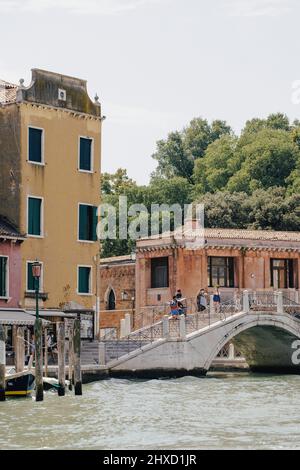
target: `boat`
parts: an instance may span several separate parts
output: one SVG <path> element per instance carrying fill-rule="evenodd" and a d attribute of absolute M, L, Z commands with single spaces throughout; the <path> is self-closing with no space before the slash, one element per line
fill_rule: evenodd
<path fill-rule="evenodd" d="M 30 370 L 26 370 L 18 373 L 11 373 L 5 376 L 5 382 L 6 386 L 5 391 L 5 395 L 14 397 L 29 396 L 33 392 L 35 385 L 35 378 L 34 373 Z"/>
<path fill-rule="evenodd" d="M 45 391 L 52 390 L 58 390 L 59 388 L 59 382 L 56 378 L 50 377 L 43 377 L 43 387 Z M 67 380 L 65 380 L 65 384 L 66 388 L 69 387 L 70 382 Z"/>

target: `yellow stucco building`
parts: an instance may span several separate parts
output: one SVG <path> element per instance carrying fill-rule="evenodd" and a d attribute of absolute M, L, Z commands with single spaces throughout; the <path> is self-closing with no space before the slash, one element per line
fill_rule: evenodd
<path fill-rule="evenodd" d="M 40 285 L 42 307 L 47 308 L 61 308 L 66 304 L 73 302 L 82 308 L 93 309 L 96 303 L 96 277 L 95 258 L 99 251 L 99 245 L 96 238 L 97 210 L 100 200 L 101 129 L 102 123 L 101 108 L 97 95 L 94 102 L 88 97 L 86 82 L 79 79 L 37 69 L 32 69 L 32 83 L 26 88 L 21 80 L 19 87 L 0 80 L 0 213 L 12 222 L 27 238 L 22 247 L 22 297 L 20 302 L 22 307 L 32 307 L 34 300 L 34 289 L 31 266 L 32 262 L 37 259 L 42 263 L 42 275 Z"/>

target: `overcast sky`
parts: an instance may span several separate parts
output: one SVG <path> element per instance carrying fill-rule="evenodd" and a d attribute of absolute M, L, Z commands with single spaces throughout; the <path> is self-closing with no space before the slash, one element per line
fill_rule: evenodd
<path fill-rule="evenodd" d="M 226 119 L 238 133 L 246 120 L 253 117 L 263 117 L 272 112 L 283 111 L 292 119 L 300 116 L 300 106 L 292 103 L 292 84 L 300 78 L 300 35 L 299 31 L 300 13 L 300 2 L 296 0 L 0 0 L 0 39 L 2 47 L 0 57 L 0 78 L 17 83 L 22 76 L 29 85 L 32 67 L 41 68 L 86 79 L 91 98 L 97 92 L 101 100 L 103 112 L 107 117 L 103 129 L 103 170 L 113 172 L 119 167 L 126 167 L 130 176 L 145 184 L 156 164 L 151 157 L 157 140 L 166 137 L 169 131 L 183 128 L 193 117 L 200 116 L 210 119 Z"/>

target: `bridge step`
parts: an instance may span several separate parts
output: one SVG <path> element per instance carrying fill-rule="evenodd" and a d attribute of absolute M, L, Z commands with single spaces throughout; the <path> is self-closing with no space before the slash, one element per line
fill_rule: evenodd
<path fill-rule="evenodd" d="M 150 342 L 146 341 L 110 340 L 112 341 L 106 341 L 105 344 L 106 362 L 116 359 L 133 351 L 140 348 Z M 82 343 L 81 354 L 81 361 L 82 365 L 85 365 L 98 363 L 99 359 L 98 352 L 98 341 L 95 341 L 91 343 Z"/>

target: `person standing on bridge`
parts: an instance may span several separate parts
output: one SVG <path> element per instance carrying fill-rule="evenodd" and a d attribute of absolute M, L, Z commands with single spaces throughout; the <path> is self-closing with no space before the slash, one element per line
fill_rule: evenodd
<path fill-rule="evenodd" d="M 198 295 L 197 296 L 197 308 L 198 312 L 200 312 L 206 310 L 207 306 L 207 294 L 204 289 L 201 289 Z"/>
<path fill-rule="evenodd" d="M 219 290 L 219 286 L 215 286 L 215 288 L 213 296 L 213 301 L 216 314 L 220 312 L 220 307 L 221 299 Z"/>

